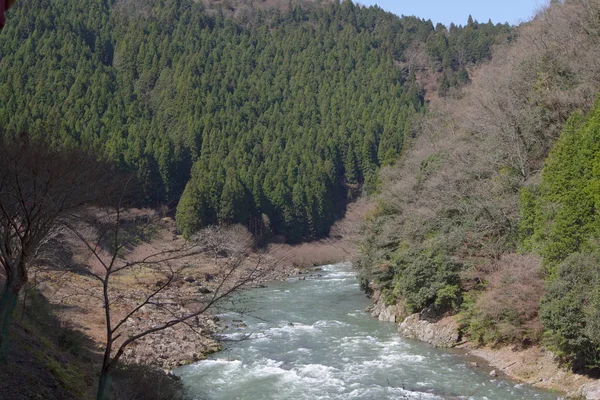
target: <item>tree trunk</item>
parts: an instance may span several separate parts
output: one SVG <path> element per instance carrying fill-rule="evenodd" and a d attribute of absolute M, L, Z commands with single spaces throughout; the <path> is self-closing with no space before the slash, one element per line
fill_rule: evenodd
<path fill-rule="evenodd" d="M 6 364 L 8 355 L 8 340 L 9 328 L 12 322 L 15 308 L 16 308 L 20 288 L 15 288 L 5 284 L 5 286 L 0 297 L 0 364 Z"/>
<path fill-rule="evenodd" d="M 109 400 L 110 396 L 110 376 L 108 372 L 103 370 L 100 375 L 99 379 L 98 390 L 96 400 Z"/>
<path fill-rule="evenodd" d="M 110 392 L 111 384 L 110 379 L 111 359 L 112 345 L 113 343 L 110 328 L 107 328 L 107 343 L 105 348 L 101 370 L 99 378 L 98 388 L 96 400 L 109 400 L 110 396 Z"/>

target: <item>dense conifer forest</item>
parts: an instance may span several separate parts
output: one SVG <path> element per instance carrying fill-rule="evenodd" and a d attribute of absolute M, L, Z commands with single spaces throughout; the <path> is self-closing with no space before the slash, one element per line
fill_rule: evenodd
<path fill-rule="evenodd" d="M 471 20 L 468 27 L 447 29 L 413 17 L 398 18 L 375 7 L 365 8 L 349 2 L 290 4 L 288 10 L 240 8 L 231 16 L 227 8 L 211 8 L 189 0 L 145 1 L 58 1 L 39 0 L 17 5 L 11 15 L 12 22 L 0 35 L 0 92 L 4 100 L 0 106 L 0 127 L 9 134 L 26 131 L 35 136 L 51 137 L 55 146 L 79 146 L 96 151 L 99 156 L 125 170 L 134 170 L 144 183 L 146 204 L 180 202 L 176 216 L 181 230 L 187 235 L 211 223 L 245 223 L 256 233 L 271 231 L 291 242 L 327 236 L 330 225 L 344 214 L 345 204 L 362 190 L 374 192 L 379 167 L 393 163 L 402 150 L 413 115 L 425 112 L 424 93 L 412 70 L 404 65 L 406 48 L 426 44 L 433 66 L 443 72 L 440 89 L 441 93 L 469 79 L 465 68 L 490 57 L 492 43 L 511 38 L 507 25 L 479 24 Z"/>

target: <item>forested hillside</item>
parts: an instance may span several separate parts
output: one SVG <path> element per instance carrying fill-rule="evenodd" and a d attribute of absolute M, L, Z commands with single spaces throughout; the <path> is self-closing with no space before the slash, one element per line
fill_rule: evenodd
<path fill-rule="evenodd" d="M 578 368 L 600 369 L 600 267 L 600 221 L 597 216 L 600 205 L 600 102 L 593 109 L 585 119 L 580 113 L 575 113 L 568 121 L 545 163 L 540 184 L 523 189 L 521 193 L 521 221 L 520 228 L 522 249 L 539 253 L 543 258 L 548 283 L 546 292 L 542 299 L 540 314 L 542 322 L 547 329 L 548 343 L 556 349 L 563 360 Z"/>
<path fill-rule="evenodd" d="M 552 0 L 533 20 L 516 27 L 468 19 L 466 26 L 444 26 L 414 17 L 397 17 L 377 7 L 364 7 L 347 0 L 23 0 L 10 9 L 6 26 L 0 33 L 0 143 L 17 142 L 13 155 L 39 148 L 51 154 L 85 154 L 85 166 L 104 165 L 121 193 L 137 193 L 128 205 L 136 216 L 121 223 L 119 205 L 114 229 L 144 219 L 135 207 L 176 208 L 176 224 L 149 211 L 167 226 L 157 240 L 186 241 L 207 225 L 244 224 L 255 237 L 240 229 L 250 245 L 229 253 L 218 246 L 236 244 L 236 236 L 214 236 L 214 261 L 253 258 L 263 239 L 296 243 L 325 237 L 353 199 L 376 203 L 362 228 L 356 263 L 361 286 L 368 294 L 378 290 L 385 303 L 406 316 L 416 313 L 430 322 L 447 317 L 458 322 L 462 337 L 477 345 L 543 346 L 571 369 L 600 377 L 600 27 L 600 0 Z M 15 219 L 48 229 L 26 258 L 16 255 L 24 272 L 40 259 L 37 246 L 47 245 L 55 254 L 64 251 L 48 238 L 58 219 L 38 225 L 33 217 L 4 212 L 4 248 L 19 248 L 27 239 Z M 236 273 L 203 273 L 197 277 L 175 276 L 168 256 L 162 265 L 171 272 L 168 282 L 137 282 L 152 292 L 170 285 L 209 295 L 215 276 L 235 277 Z M 46 345 L 44 337 L 54 322 L 19 343 L 28 345 L 37 341 L 60 354 L 62 343 Z M 34 177 L 64 171 L 36 158 Z M 10 207 L 29 206 L 18 183 L 3 193 L 21 195 Z M 55 359 L 34 357 L 41 371 L 54 370 Z M 0 304 L 7 311 L 24 291 L 28 276 L 10 300 Z M 127 285 L 126 278 L 111 295 L 120 300 Z M 102 187 L 98 183 L 82 178 L 90 193 Z M 80 391 L 91 385 L 70 385 L 68 373 L 62 385 Z M 27 183 L 36 190 L 48 187 L 34 179 Z M 6 269 L 0 275 L 4 283 L 15 276 Z M 14 176 L 18 179 L 21 158 L 16 155 Z M 125 188 L 125 181 L 139 183 L 140 190 Z M 132 250 L 148 238 L 133 238 Z M 46 202 L 57 203 L 42 189 Z M 110 265 L 121 255 L 116 249 Z M 3 174 L 11 183 L 13 172 Z M 210 227 L 203 234 L 221 230 Z"/>
<path fill-rule="evenodd" d="M 551 2 L 534 20 L 520 27 L 517 43 L 496 49 L 491 62 L 471 74 L 472 84 L 432 107 L 430 114 L 414 119 L 415 138 L 409 143 L 399 163 L 383 170 L 378 209 L 371 217 L 364 231 L 358 264 L 365 289 L 370 285 L 382 291 L 388 304 L 401 303 L 409 314 L 427 309 L 429 316 L 457 314 L 463 333 L 476 343 L 544 344 L 574 369 L 597 373 L 600 369 L 600 303 L 598 295 L 598 165 L 598 109 L 592 110 L 600 85 L 600 50 L 598 46 L 600 1 Z"/>
<path fill-rule="evenodd" d="M 188 0 L 153 1 L 38 0 L 17 3 L 0 38 L 0 126 L 9 136 L 25 130 L 33 136 L 51 137 L 55 146 L 82 146 L 124 170 L 135 171 L 144 184 L 146 205 L 178 202 L 177 221 L 186 236 L 203 226 L 215 223 L 245 223 L 257 234 L 269 229 L 291 242 L 325 236 L 332 222 L 344 214 L 345 204 L 362 189 L 374 190 L 380 166 L 393 163 L 401 152 L 413 116 L 425 112 L 424 92 L 404 54 L 408 48 L 428 49 L 432 67 L 442 75 L 440 93 L 446 94 L 450 87 L 469 81 L 466 67 L 489 58 L 492 43 L 511 39 L 508 26 L 473 23 L 450 30 L 413 17 L 399 18 L 376 7 L 364 8 L 349 2 L 286 3 L 285 11 L 243 1 L 237 8 L 209 2 L 205 5 Z"/>

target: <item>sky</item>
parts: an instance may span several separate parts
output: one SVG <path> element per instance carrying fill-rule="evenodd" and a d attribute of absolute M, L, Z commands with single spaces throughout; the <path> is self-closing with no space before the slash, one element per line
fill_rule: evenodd
<path fill-rule="evenodd" d="M 470 13 L 477 22 L 487 23 L 490 18 L 495 23 L 502 23 L 507 22 L 515 25 L 531 19 L 537 9 L 546 4 L 547 0 L 354 0 L 358 3 L 367 6 L 378 4 L 384 10 L 400 15 L 414 15 L 426 20 L 431 19 L 434 25 L 439 22 L 447 26 L 452 22 L 458 25 L 465 25 Z"/>

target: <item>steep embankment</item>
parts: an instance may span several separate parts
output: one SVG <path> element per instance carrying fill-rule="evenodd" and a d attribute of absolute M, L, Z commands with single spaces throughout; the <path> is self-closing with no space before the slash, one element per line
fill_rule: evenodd
<path fill-rule="evenodd" d="M 598 233 L 594 215 L 597 203 L 592 195 L 597 167 L 594 115 L 579 134 L 582 122 L 565 124 L 574 111 L 590 112 L 600 87 L 600 73 L 598 40 L 600 3 L 596 1 L 554 2 L 532 21 L 520 27 L 518 40 L 510 46 L 496 48 L 492 62 L 471 73 L 472 84 L 454 97 L 435 103 L 429 115 L 416 121 L 414 138 L 397 164 L 382 171 L 379 207 L 366 226 L 357 265 L 365 282 L 380 290 L 387 305 L 399 302 L 408 314 L 424 312 L 422 317 L 434 320 L 449 314 L 455 314 L 463 335 L 475 345 L 514 345 L 518 349 L 541 344 L 554 351 L 558 361 L 577 370 L 594 374 L 598 367 L 597 342 L 598 304 L 594 288 L 582 284 L 575 292 L 567 290 L 575 281 L 595 282 L 598 271 L 593 249 Z M 550 159 L 546 159 L 558 137 L 560 142 Z"/>
<path fill-rule="evenodd" d="M 565 394 L 571 398 L 581 398 L 595 400 L 599 397 L 600 382 L 588 376 L 574 373 L 563 367 L 559 363 L 555 353 L 547 350 L 538 345 L 524 347 L 518 344 L 505 344 L 490 346 L 482 346 L 475 342 L 470 342 L 461 327 L 460 319 L 455 316 L 449 316 L 428 318 L 426 314 L 416 313 L 408 316 L 405 307 L 401 304 L 386 305 L 385 301 L 377 291 L 373 297 L 375 303 L 371 310 L 372 317 L 385 321 L 398 323 L 398 333 L 401 337 L 422 341 L 437 347 L 458 349 L 475 358 L 470 364 L 470 368 L 486 370 L 492 377 L 503 375 L 517 381 L 536 387 L 550 390 Z"/>
<path fill-rule="evenodd" d="M 124 324 L 122 336 L 127 337 L 144 330 L 160 325 L 173 318 L 172 310 L 165 309 L 161 304 L 178 304 L 177 311 L 184 314 L 190 314 L 207 302 L 215 291 L 227 291 L 227 286 L 237 283 L 235 279 L 225 279 L 224 273 L 243 275 L 243 270 L 259 262 L 269 268 L 246 284 L 241 291 L 270 281 L 280 281 L 299 272 L 299 268 L 291 262 L 295 256 L 293 247 L 284 253 L 272 251 L 253 251 L 253 242 L 249 233 L 241 226 L 209 230 L 200 234 L 205 242 L 215 243 L 215 252 L 205 243 L 199 244 L 205 247 L 191 256 L 178 256 L 177 249 L 185 248 L 185 241 L 177 231 L 174 221 L 169 218 L 153 220 L 152 237 L 135 244 L 122 255 L 124 260 L 132 261 L 149 258 L 156 261 L 156 254 L 173 254 L 167 265 L 144 265 L 134 268 L 129 268 L 112 276 L 109 290 L 114 299 L 111 309 L 111 323 L 115 324 L 139 306 L 144 298 L 167 280 L 169 269 L 182 270 L 174 276 L 172 284 L 166 287 L 151 301 L 129 316 Z M 86 247 L 70 238 L 63 241 L 64 255 L 59 261 L 66 269 L 42 268 L 35 273 L 37 287 L 46 297 L 61 321 L 68 326 L 84 334 L 102 349 L 106 339 L 106 318 L 101 301 L 103 287 L 92 274 L 100 268 L 90 257 Z M 149 365 L 166 369 L 203 359 L 209 354 L 222 349 L 217 334 L 221 328 L 210 310 L 201 314 L 192 321 L 157 332 L 135 342 L 127 349 L 123 360 L 125 364 Z M 134 225 L 136 220 L 148 218 L 154 212 L 147 210 L 128 210 L 122 230 Z"/>
<path fill-rule="evenodd" d="M 90 332 L 77 330 L 64 319 L 55 317 L 57 309 L 53 306 L 32 287 L 28 293 L 24 307 L 19 307 L 18 319 L 11 330 L 8 364 L 0 366 L 0 398 L 10 400 L 41 398 L 49 400 L 75 400 L 94 399 L 101 356 L 96 344 L 86 335 Z M 113 375 L 113 399 L 140 400 L 185 399 L 181 383 L 170 378 L 161 371 L 143 366 L 118 368 Z M 83 313 L 83 309 L 75 310 L 79 306 L 73 303 L 69 305 L 62 304 L 61 311 Z M 87 313 L 95 313 L 94 309 L 89 309 Z"/>
<path fill-rule="evenodd" d="M 87 247 L 63 231 L 49 246 L 52 264 L 36 264 L 30 271 L 32 279 L 26 294 L 19 305 L 16 323 L 12 326 L 8 365 L 0 367 L 0 393 L 16 400 L 42 396 L 49 399 L 84 399 L 93 398 L 106 340 L 106 317 L 102 296 L 103 286 L 93 275 L 103 268 L 89 255 Z M 260 277 L 249 282 L 243 290 L 269 281 L 284 280 L 300 270 L 290 262 L 294 259 L 293 248 L 285 253 L 251 251 L 251 235 L 242 227 L 236 226 L 203 233 L 205 241 L 214 240 L 218 255 L 208 249 L 187 257 L 172 256 L 167 265 L 148 265 L 126 269 L 112 276 L 109 284 L 111 321 L 113 327 L 130 313 L 121 330 L 122 335 L 120 340 L 172 320 L 174 313 L 161 305 L 172 303 L 179 304 L 176 312 L 188 314 L 200 307 L 211 295 L 236 281 L 223 279 L 223 271 L 244 274 L 245 268 L 251 268 L 258 262 L 270 267 Z M 217 319 L 209 312 L 204 312 L 191 321 L 142 338 L 129 346 L 112 376 L 111 398 L 129 400 L 140 399 L 186 399 L 180 383 L 162 371 L 199 360 L 222 348 L 217 335 L 221 328 Z M 177 233 L 174 221 L 169 218 L 157 218 L 151 229 L 152 237 L 139 240 L 120 253 L 120 260 L 156 259 L 154 255 L 167 253 L 183 247 L 184 239 Z M 124 211 L 122 228 L 132 234 L 155 212 L 135 209 Z M 161 290 L 159 295 L 135 312 L 145 297 L 164 284 L 170 271 L 183 269 L 169 286 Z M 233 247 L 241 249 L 234 253 Z"/>

